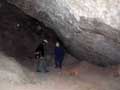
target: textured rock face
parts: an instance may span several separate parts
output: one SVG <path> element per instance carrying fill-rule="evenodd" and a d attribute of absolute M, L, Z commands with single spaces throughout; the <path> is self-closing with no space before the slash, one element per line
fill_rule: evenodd
<path fill-rule="evenodd" d="M 65 45 L 70 50 L 73 55 L 82 60 L 86 60 L 99 64 L 116 64 L 120 63 L 120 59 L 119 61 L 120 55 L 120 20 L 120 1 L 118 0 L 69 0 L 8 0 L 9 2 L 14 4 L 30 15 L 45 23 L 46 25 L 47 26 L 53 28 Z"/>
<path fill-rule="evenodd" d="M 3 83 L 16 84 L 20 84 L 30 82 L 30 78 L 29 80 L 27 75 L 26 77 L 26 73 L 23 71 L 26 69 L 22 68 L 22 67 L 13 57 L 9 57 L 5 55 L 0 52 L 0 82 Z"/>

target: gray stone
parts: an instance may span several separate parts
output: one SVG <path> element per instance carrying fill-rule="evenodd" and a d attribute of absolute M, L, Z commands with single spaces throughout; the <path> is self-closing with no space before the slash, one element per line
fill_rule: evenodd
<path fill-rule="evenodd" d="M 120 59 L 120 1 L 118 0 L 69 0 L 7 0 L 11 3 L 15 5 L 20 8 L 26 13 L 45 23 L 45 25 L 53 29 L 57 34 L 64 44 L 73 55 L 81 60 L 86 60 L 94 63 L 106 65 L 113 64 L 119 64 L 120 62 L 119 57 Z"/>

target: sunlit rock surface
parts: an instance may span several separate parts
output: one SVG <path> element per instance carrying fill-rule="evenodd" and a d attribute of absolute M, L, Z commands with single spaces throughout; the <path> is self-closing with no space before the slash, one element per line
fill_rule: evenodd
<path fill-rule="evenodd" d="M 28 77 L 25 72 L 25 70 L 13 57 L 9 57 L 0 52 L 0 83 L 3 83 L 16 84 L 14 83 L 19 84 L 25 83 L 24 84 L 28 82 L 30 82 L 30 78 L 29 80 Z"/>
<path fill-rule="evenodd" d="M 54 30 L 60 38 L 64 43 L 66 47 L 70 50 L 72 54 L 81 60 L 86 60 L 90 61 L 94 63 L 106 65 L 111 64 L 116 64 L 120 63 L 120 33 L 120 0 L 7 0 L 11 3 L 14 4 L 28 14 L 34 17 L 43 22 L 49 27 L 53 28 Z"/>

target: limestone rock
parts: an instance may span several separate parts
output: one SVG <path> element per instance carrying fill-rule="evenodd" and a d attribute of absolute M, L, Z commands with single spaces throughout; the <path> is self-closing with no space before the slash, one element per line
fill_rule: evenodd
<path fill-rule="evenodd" d="M 30 82 L 30 81 L 26 75 L 24 71 L 22 66 L 12 57 L 9 57 L 5 55 L 0 52 L 0 82 L 2 83 L 17 84 L 21 84 Z"/>
<path fill-rule="evenodd" d="M 92 62 L 94 63 L 107 65 L 105 64 L 116 64 L 120 63 L 120 33 L 120 0 L 70 0 L 7 0 L 11 3 L 14 4 L 28 14 L 36 18 L 40 21 L 44 22 L 47 26 L 52 28 L 57 34 L 64 43 L 66 47 L 70 50 L 72 54 L 81 60 L 87 60 Z"/>

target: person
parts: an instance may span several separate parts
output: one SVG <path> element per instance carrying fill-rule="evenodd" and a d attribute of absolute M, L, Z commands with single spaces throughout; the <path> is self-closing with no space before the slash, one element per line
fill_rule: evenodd
<path fill-rule="evenodd" d="M 48 42 L 47 40 L 42 40 L 44 41 L 41 41 L 39 45 L 35 51 L 35 57 L 37 60 L 37 72 L 48 72 L 47 67 L 45 55 L 45 47 Z"/>
<path fill-rule="evenodd" d="M 62 65 L 64 57 L 64 49 L 60 44 L 59 42 L 56 42 L 55 53 L 55 67 L 58 68 L 62 69 Z"/>
<path fill-rule="evenodd" d="M 47 66 L 46 62 L 45 57 L 41 56 L 39 59 L 38 70 L 36 71 L 41 72 L 48 72 L 47 67 Z"/>

